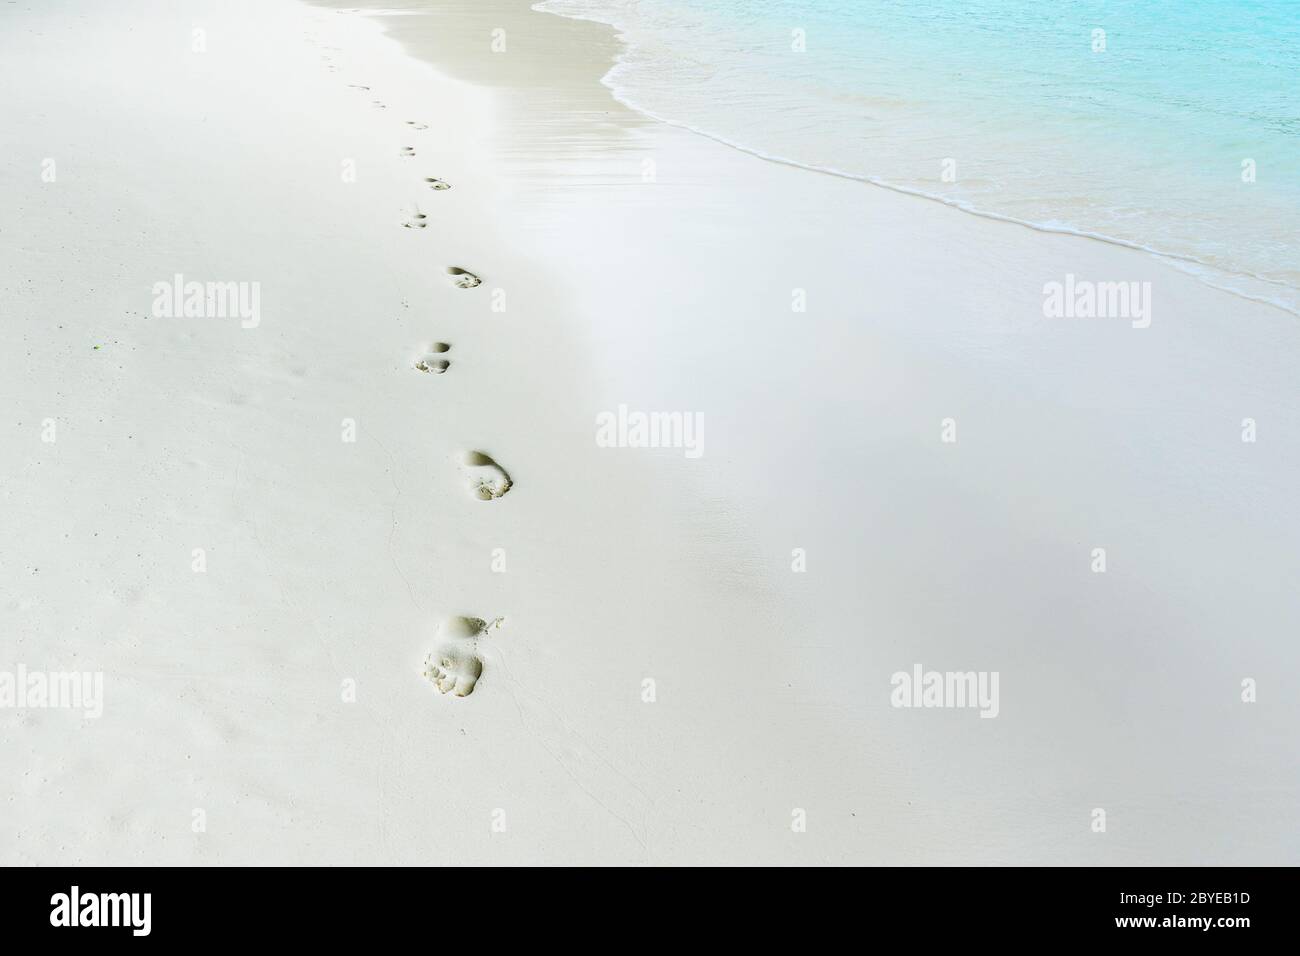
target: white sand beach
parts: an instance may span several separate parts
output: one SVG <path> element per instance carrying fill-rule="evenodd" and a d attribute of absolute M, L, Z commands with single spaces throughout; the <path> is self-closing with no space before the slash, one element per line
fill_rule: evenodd
<path fill-rule="evenodd" d="M 1294 314 L 1214 288 L 1144 252 L 984 219 L 934 201 L 763 159 L 624 107 L 601 82 L 621 49 L 609 27 L 531 9 L 527 0 L 394 1 L 378 12 L 291 0 L 23 1 L 0 8 L 0 329 L 0 671 L 100 673 L 103 708 L 0 706 L 0 864 L 1298 864 L 1300 507 L 1300 328 Z M 927 671 L 997 674 L 996 709 L 895 707 L 893 674 Z M 1047 317 L 1046 284 L 1137 282 L 1146 306 L 1138 317 Z M 698 424 L 688 447 L 605 447 L 597 423 L 623 408 Z M 238 284 L 227 315 L 167 315 L 179 282 Z"/>

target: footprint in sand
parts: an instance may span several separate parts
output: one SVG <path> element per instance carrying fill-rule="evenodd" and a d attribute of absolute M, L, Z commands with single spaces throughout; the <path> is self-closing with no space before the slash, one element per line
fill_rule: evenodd
<path fill-rule="evenodd" d="M 443 622 L 438 628 L 436 649 L 425 658 L 423 676 L 434 684 L 441 693 L 464 698 L 472 693 L 483 672 L 483 662 L 478 653 L 478 642 L 492 630 L 501 626 L 504 618 L 497 618 L 490 622 L 475 617 L 455 616 Z"/>
<path fill-rule="evenodd" d="M 381 102 L 377 100 L 372 101 L 373 106 L 378 109 L 386 109 L 386 105 Z"/>
<path fill-rule="evenodd" d="M 400 151 L 400 155 L 403 157 L 414 157 L 416 153 L 414 148 L 410 146 L 403 146 Z"/>
<path fill-rule="evenodd" d="M 482 661 L 469 646 L 448 643 L 426 657 L 424 675 L 443 693 L 453 693 L 458 697 L 466 697 L 472 692 L 483 671 Z"/>
<path fill-rule="evenodd" d="M 415 121 L 411 121 L 407 120 L 405 124 L 416 130 L 426 130 L 430 127 L 426 124 Z"/>
<path fill-rule="evenodd" d="M 369 91 L 370 87 L 362 85 L 356 84 L 348 84 L 349 88 L 355 89 L 361 91 Z"/>
<path fill-rule="evenodd" d="M 433 177 L 426 177 L 425 182 L 429 185 L 431 189 L 438 191 L 450 189 L 451 185 L 443 180 Z"/>
<path fill-rule="evenodd" d="M 457 288 L 466 289 L 473 289 L 481 284 L 481 278 L 467 270 L 454 266 L 449 266 L 446 270 L 447 274 L 452 277 L 452 282 Z"/>
<path fill-rule="evenodd" d="M 410 229 L 424 229 L 427 225 L 427 216 L 419 212 L 418 208 L 412 212 L 408 213 L 402 222 L 402 227 Z"/>
<path fill-rule="evenodd" d="M 462 466 L 469 483 L 469 488 L 474 497 L 486 501 L 503 497 L 512 487 L 513 483 L 509 475 L 492 457 L 481 451 L 466 451 L 462 457 Z"/>
<path fill-rule="evenodd" d="M 428 352 L 415 360 L 414 368 L 422 372 L 441 374 L 446 371 L 450 364 L 449 360 L 440 358 L 438 354 L 448 352 L 451 345 L 441 342 L 436 342 L 431 345 Z"/>

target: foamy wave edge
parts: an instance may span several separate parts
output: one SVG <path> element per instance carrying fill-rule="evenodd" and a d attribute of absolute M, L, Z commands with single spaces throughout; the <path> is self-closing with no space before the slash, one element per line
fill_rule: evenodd
<path fill-rule="evenodd" d="M 1174 253 L 1133 241 L 1075 228 L 1030 221 L 979 208 L 953 198 L 890 182 L 876 177 L 844 171 L 836 168 L 806 163 L 763 151 L 684 122 L 660 114 L 636 102 L 625 89 L 617 86 L 616 75 L 625 63 L 621 52 L 600 80 L 616 102 L 650 119 L 700 136 L 765 161 L 879 187 L 898 193 L 936 202 L 980 218 L 1019 226 L 1043 233 L 1072 236 L 1142 252 L 1170 263 L 1207 285 L 1243 300 L 1270 306 L 1300 318 L 1300 302 L 1295 302 L 1300 291 L 1287 283 L 1251 272 L 1227 271 L 1190 255 Z M 542 0 L 531 5 L 532 10 L 575 20 L 597 23 L 609 27 L 625 50 L 631 48 L 631 42 L 616 22 L 591 16 L 551 9 L 551 0 Z M 1247 292 L 1227 284 L 1233 279 L 1279 287 L 1290 293 L 1286 299 L 1258 292 Z"/>

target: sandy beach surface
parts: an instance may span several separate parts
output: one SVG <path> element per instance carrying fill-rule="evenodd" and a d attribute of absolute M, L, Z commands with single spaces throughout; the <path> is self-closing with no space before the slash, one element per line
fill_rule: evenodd
<path fill-rule="evenodd" d="M 102 712 L 36 706 L 0 708 L 0 864 L 686 864 L 1294 864 L 1300 861 L 1300 665 L 1299 557 L 1300 331 L 1289 313 L 1215 289 L 1142 252 L 978 218 L 935 202 L 760 159 L 621 106 L 599 82 L 620 52 L 612 30 L 501 0 L 387 3 L 382 12 L 281 0 L 21 2 L 0 8 L 0 330 L 0 670 L 101 673 Z M 997 673 L 997 713 L 891 704 L 894 674 L 924 671 Z M 1045 316 L 1044 285 L 1068 280 L 1149 283 L 1145 319 Z M 624 409 L 698 423 L 689 447 L 605 447 L 597 427 Z M 167 315 L 175 281 L 237 284 L 250 308 L 227 315 Z"/>

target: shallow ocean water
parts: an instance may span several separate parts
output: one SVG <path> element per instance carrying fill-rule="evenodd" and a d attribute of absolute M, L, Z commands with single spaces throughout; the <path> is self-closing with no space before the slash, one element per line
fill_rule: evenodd
<path fill-rule="evenodd" d="M 953 0 L 546 0 L 538 9 L 611 23 L 628 45 L 606 81 L 627 104 L 759 154 L 925 194 L 969 209 L 1054 230 L 1084 233 L 1160 252 L 1212 282 L 1296 311 L 1300 270 L 1300 0 L 1149 0 L 1145 2 Z"/>

